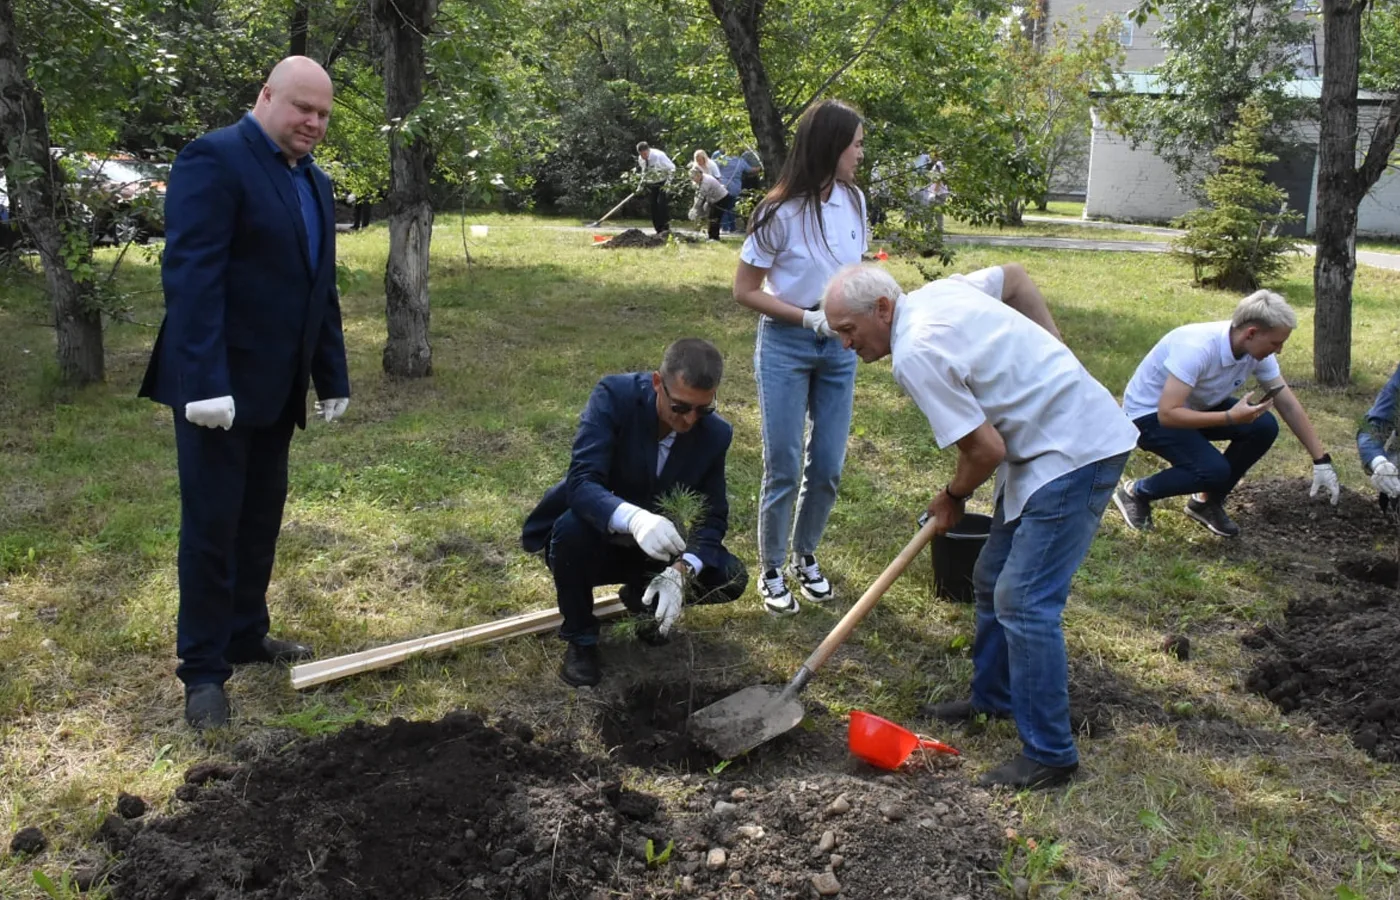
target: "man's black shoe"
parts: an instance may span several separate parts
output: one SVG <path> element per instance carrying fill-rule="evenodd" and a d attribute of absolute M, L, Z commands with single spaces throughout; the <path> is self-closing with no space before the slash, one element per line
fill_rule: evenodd
<path fill-rule="evenodd" d="M 597 685 L 601 679 L 599 652 L 596 644 L 583 645 L 570 642 L 567 646 L 565 656 L 559 672 L 561 679 L 572 686 L 579 687 Z"/>
<path fill-rule="evenodd" d="M 200 684 L 186 688 L 184 720 L 193 728 L 201 731 L 211 728 L 221 727 L 227 724 L 230 712 L 226 695 L 222 684 Z"/>
<path fill-rule="evenodd" d="M 1117 487 L 1112 496 L 1113 502 L 1123 516 L 1128 527 L 1135 531 L 1147 531 L 1153 528 L 1151 505 L 1149 501 L 1139 498 L 1134 491 L 1133 482 L 1124 482 Z"/>
<path fill-rule="evenodd" d="M 1204 525 L 1208 530 L 1222 537 L 1237 537 L 1241 531 L 1240 527 L 1225 513 L 1222 503 L 1213 499 L 1204 501 L 1192 498 L 1187 501 L 1185 509 L 1186 515 Z"/>
<path fill-rule="evenodd" d="M 296 642 L 265 637 L 259 643 L 248 647 L 230 648 L 225 654 L 225 660 L 231 664 L 237 665 L 253 663 L 273 663 L 290 664 L 310 659 L 315 655 L 311 647 Z"/>
<path fill-rule="evenodd" d="M 1068 782 L 1078 769 L 1078 764 L 1061 767 L 1046 765 L 1033 761 L 1022 754 L 1014 759 L 984 774 L 977 779 L 978 784 L 987 787 L 1009 787 L 1017 789 L 1034 790 L 1054 787 Z"/>
<path fill-rule="evenodd" d="M 989 719 L 1009 719 L 1010 715 L 975 709 L 970 700 L 955 700 L 945 702 L 924 704 L 919 707 L 918 712 L 921 717 L 938 719 L 945 722 L 954 724 L 972 722 L 983 716 Z"/>

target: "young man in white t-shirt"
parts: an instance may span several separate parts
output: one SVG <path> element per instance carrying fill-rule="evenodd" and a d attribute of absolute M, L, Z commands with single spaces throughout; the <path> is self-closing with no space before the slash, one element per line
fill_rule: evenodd
<path fill-rule="evenodd" d="M 823 295 L 828 326 L 867 363 L 892 355 L 894 378 L 926 415 L 940 448 L 958 446 L 956 474 L 928 505 L 941 534 L 961 520 L 967 499 L 994 471 L 998 477 L 991 533 L 974 569 L 977 626 L 971 699 L 935 705 L 933 715 L 951 721 L 968 721 L 981 714 L 1014 718 L 1024 746 L 1021 755 L 981 776 L 980 783 L 1033 790 L 1065 782 L 1079 764 L 1069 717 L 1068 668 L 1061 618 L 1073 575 L 1085 556 L 1137 435 L 1110 393 L 1090 375 L 1053 332 L 1018 311 L 1021 298 L 993 292 L 984 272 L 936 281 L 906 296 L 891 276 L 879 267 L 859 265 L 840 269 Z"/>
<path fill-rule="evenodd" d="M 1296 315 L 1279 294 L 1260 290 L 1241 300 L 1229 321 L 1181 325 L 1163 337 L 1140 364 L 1124 392 L 1123 409 L 1139 431 L 1138 446 L 1165 459 L 1172 467 L 1151 477 L 1123 484 L 1114 492 L 1114 501 L 1130 528 L 1144 530 L 1152 528 L 1151 503 L 1168 497 L 1187 495 L 1186 514 L 1219 536 L 1236 537 L 1241 529 L 1224 511 L 1225 499 L 1248 470 L 1268 452 L 1278 434 L 1278 422 L 1268 411 L 1276 408 L 1315 463 L 1310 497 L 1325 489 L 1335 506 L 1341 490 L 1331 460 L 1295 394 L 1284 383 L 1276 356 L 1296 326 Z M 1232 395 L 1253 375 L 1266 393 L 1256 402 L 1252 390 L 1241 401 Z M 1223 453 L 1212 445 L 1214 441 L 1229 441 Z"/>

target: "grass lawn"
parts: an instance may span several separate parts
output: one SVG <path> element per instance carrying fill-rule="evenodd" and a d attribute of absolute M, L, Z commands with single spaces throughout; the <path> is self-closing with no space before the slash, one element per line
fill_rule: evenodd
<path fill-rule="evenodd" d="M 314 423 L 293 441 L 290 494 L 270 597 L 275 630 L 313 643 L 325 657 L 553 604 L 545 567 L 518 549 L 518 526 L 541 492 L 564 472 L 577 415 L 600 374 L 653 367 L 670 339 L 699 334 L 717 342 L 729 363 L 719 405 L 736 430 L 729 471 L 732 549 L 752 566 L 761 457 L 752 363 L 755 318 L 730 299 L 737 243 L 616 252 L 595 250 L 577 222 L 483 215 L 469 221 L 492 226 L 463 259 L 460 220 L 440 217 L 433 246 L 432 331 L 435 376 L 419 383 L 382 377 L 384 226 L 339 238 L 339 259 L 355 272 L 344 302 L 354 397 L 342 423 Z M 164 805 L 189 763 L 228 754 L 236 740 L 272 724 L 318 733 L 357 719 L 436 717 L 459 705 L 483 711 L 575 702 L 556 677 L 559 643 L 529 638 L 430 659 L 298 695 L 276 671 L 241 671 L 230 684 L 237 724 L 207 743 L 184 728 L 173 659 L 178 499 L 170 411 L 134 397 L 160 315 L 157 268 L 139 259 L 124 271 L 133 320 L 107 329 L 108 383 L 76 392 L 57 385 L 40 277 L 0 272 L 0 779 L 0 837 L 40 824 L 54 844 L 38 862 L 0 859 L 0 897 L 41 897 L 30 876 L 35 864 L 56 876 L 124 789 Z M 1174 514 L 1153 535 L 1133 535 L 1111 510 L 1069 602 L 1070 655 L 1153 707 L 1228 721 L 1278 738 L 1270 751 L 1180 743 L 1173 726 L 1123 719 L 1112 735 L 1082 743 L 1087 777 L 1063 792 L 1003 798 L 1023 816 L 1022 835 L 1065 841 L 1080 893 L 1105 897 L 1319 898 L 1393 895 L 1400 792 L 1392 769 L 1239 688 L 1248 660 L 1237 639 L 1242 628 L 1278 619 L 1292 594 L 1248 553 L 1229 552 Z M 763 614 L 756 597 L 690 612 L 685 627 L 707 639 L 737 642 L 754 664 L 747 676 L 785 679 L 903 545 L 932 492 L 951 475 L 954 454 L 937 452 L 927 425 L 881 364 L 860 367 L 848 464 L 822 559 L 839 578 L 837 608 L 777 622 Z M 1117 394 L 1149 346 L 1174 325 L 1227 316 L 1237 297 L 1193 288 L 1188 267 L 1168 256 L 959 248 L 956 269 L 1021 261 L 1046 292 L 1065 337 L 1091 371 Z M 857 707 L 907 721 L 921 702 L 964 694 L 970 673 L 971 610 L 931 599 L 932 571 L 925 560 L 906 574 L 807 693 L 837 711 Z M 1369 490 L 1352 449 L 1353 425 L 1396 364 L 1400 273 L 1357 269 L 1352 390 L 1312 390 L 1311 260 L 1294 261 L 1281 287 L 1301 316 L 1282 361 L 1351 490 Z M 1305 453 L 1287 433 L 1257 471 L 1291 480 L 1303 504 L 1311 466 Z M 999 726 L 963 744 L 973 773 L 1015 752 L 1014 731 Z M 1193 661 L 1179 664 L 1154 649 L 1164 630 L 1192 633 Z M 893 272 L 913 288 L 915 268 L 891 259 Z M 1153 472 L 1156 462 L 1135 455 L 1129 473 Z M 972 508 L 988 508 L 991 488 L 982 488 Z"/>

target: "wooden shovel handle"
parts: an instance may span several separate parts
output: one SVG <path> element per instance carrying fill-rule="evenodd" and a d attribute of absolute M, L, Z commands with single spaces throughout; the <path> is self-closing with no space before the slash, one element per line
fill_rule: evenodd
<path fill-rule="evenodd" d="M 937 520 L 931 517 L 927 522 L 888 566 L 808 658 L 803 667 L 808 673 L 815 673 L 845 640 L 911 562 L 923 549 L 933 536 Z"/>

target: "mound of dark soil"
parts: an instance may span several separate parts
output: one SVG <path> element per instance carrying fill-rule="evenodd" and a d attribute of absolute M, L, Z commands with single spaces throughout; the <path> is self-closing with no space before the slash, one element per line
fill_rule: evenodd
<path fill-rule="evenodd" d="M 1328 597 L 1315 597 L 1290 603 L 1283 627 L 1264 626 L 1243 639 L 1246 646 L 1268 652 L 1248 676 L 1245 686 L 1275 702 L 1283 712 L 1305 710 L 1325 727 L 1350 733 L 1356 745 L 1382 761 L 1400 761 L 1400 598 L 1394 590 L 1369 587 L 1358 590 L 1345 589 Z"/>
<path fill-rule="evenodd" d="M 638 897 L 793 898 L 834 891 L 847 898 L 905 897 L 990 898 L 998 895 L 994 872 L 1004 843 L 983 795 L 960 774 L 923 770 L 885 775 L 851 761 L 818 775 L 786 773 L 745 781 L 743 773 L 769 769 L 740 762 L 718 774 L 652 767 L 653 794 L 622 787 L 627 772 L 612 760 L 585 756 L 568 743 L 537 743 L 530 728 L 507 719 L 492 728 L 473 713 L 455 713 L 438 722 L 393 721 L 385 726 L 356 725 L 332 737 L 297 742 L 240 765 L 209 763 L 190 769 L 175 814 L 126 822 L 113 815 L 97 839 L 123 858 L 111 877 L 120 900 L 335 898 L 588 898 Z M 641 757 L 648 746 L 683 767 L 697 760 L 675 728 L 680 689 L 640 687 L 601 721 L 602 731 L 629 738 L 621 749 Z"/>
<path fill-rule="evenodd" d="M 665 246 L 668 239 L 686 243 L 697 243 L 699 239 L 692 235 L 681 232 L 672 231 L 662 234 L 648 234 L 636 228 L 629 228 L 605 241 L 597 243 L 595 247 L 607 249 L 644 249 Z"/>

